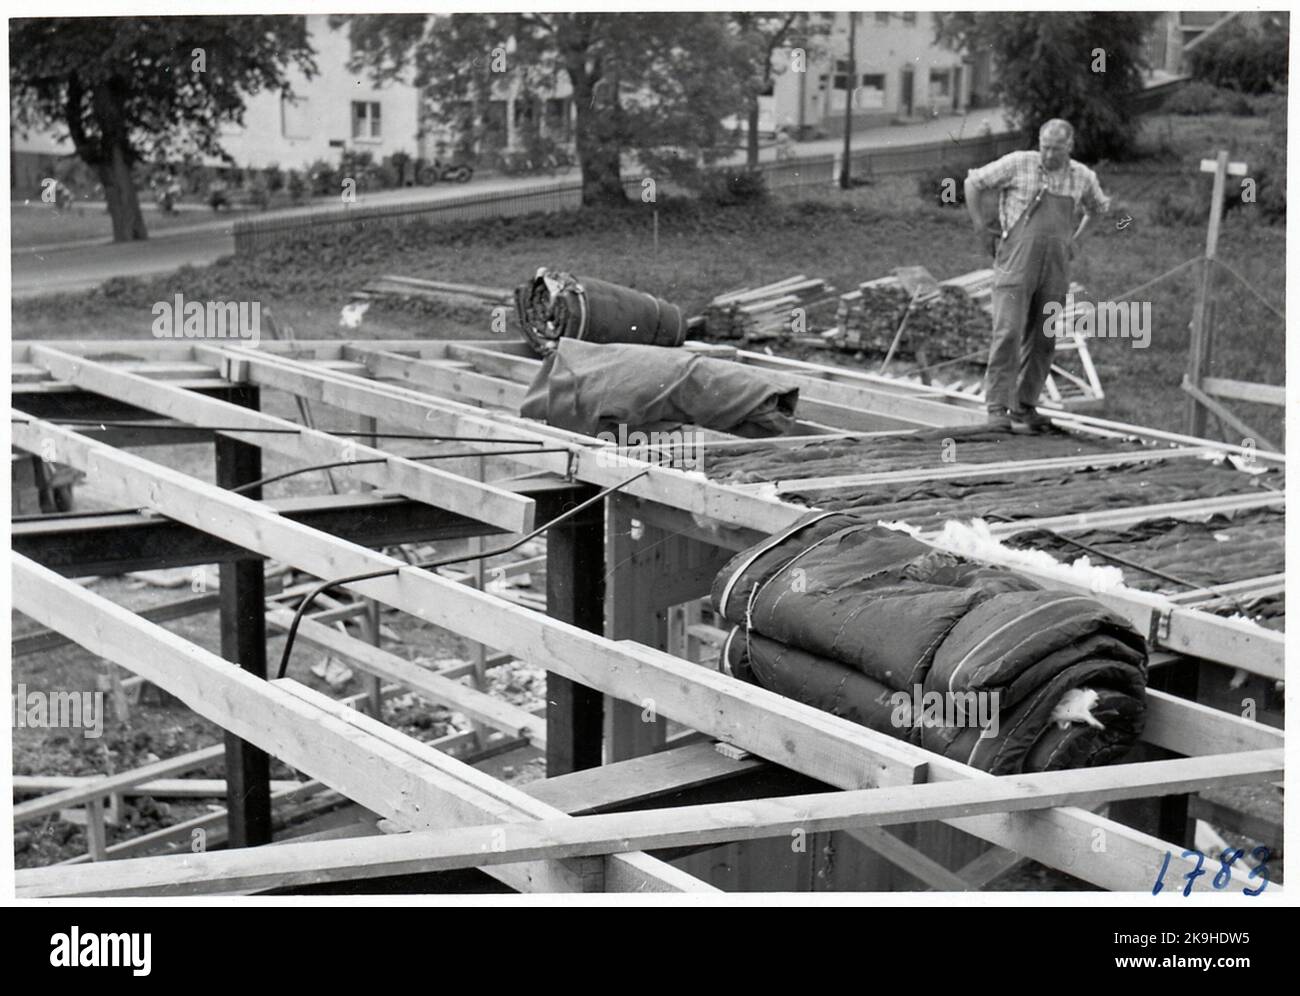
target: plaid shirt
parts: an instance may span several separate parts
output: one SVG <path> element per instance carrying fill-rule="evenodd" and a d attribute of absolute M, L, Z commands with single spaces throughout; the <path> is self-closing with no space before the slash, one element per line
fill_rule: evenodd
<path fill-rule="evenodd" d="M 1002 190 L 999 208 L 1000 220 L 1004 233 L 1010 230 L 1042 188 L 1053 194 L 1071 196 L 1077 208 L 1081 203 L 1086 213 L 1106 213 L 1111 202 L 1101 189 L 1095 172 L 1077 161 L 1070 159 L 1067 168 L 1050 173 L 1043 168 L 1039 151 L 1018 151 L 1010 153 L 987 165 L 970 170 L 968 178 L 981 188 Z"/>

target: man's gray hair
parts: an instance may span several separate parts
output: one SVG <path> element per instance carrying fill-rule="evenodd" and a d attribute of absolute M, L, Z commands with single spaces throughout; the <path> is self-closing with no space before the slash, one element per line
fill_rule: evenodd
<path fill-rule="evenodd" d="M 1060 137 L 1072 142 L 1074 135 L 1074 130 L 1071 124 L 1066 120 L 1057 118 L 1048 120 L 1041 126 L 1039 134 L 1040 140 L 1049 137 Z"/>

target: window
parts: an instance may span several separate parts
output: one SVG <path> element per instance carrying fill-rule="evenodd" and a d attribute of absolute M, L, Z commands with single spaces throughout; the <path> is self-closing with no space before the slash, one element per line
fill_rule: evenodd
<path fill-rule="evenodd" d="M 917 22 L 917 14 L 914 12 L 904 12 L 901 16 L 904 25 L 915 25 Z"/>
<path fill-rule="evenodd" d="M 885 74 L 862 74 L 861 79 L 861 86 L 855 94 L 854 99 L 855 107 L 861 110 L 884 109 Z"/>
<path fill-rule="evenodd" d="M 352 106 L 352 139 L 363 141 L 377 141 L 382 138 L 381 121 L 381 106 L 379 102 L 373 102 L 353 101 Z"/>
<path fill-rule="evenodd" d="M 930 72 L 930 94 L 932 99 L 943 98 L 950 96 L 950 70 L 932 70 Z"/>
<path fill-rule="evenodd" d="M 290 139 L 307 139 L 311 137 L 309 114 L 310 108 L 309 100 L 305 98 L 298 98 L 286 92 L 282 94 L 280 108 L 282 137 Z"/>
<path fill-rule="evenodd" d="M 874 14 L 875 23 L 880 24 L 888 24 L 890 17 L 890 12 L 878 11 Z"/>
<path fill-rule="evenodd" d="M 837 90 L 846 90 L 848 87 L 849 60 L 837 59 L 835 63 L 835 73 L 833 83 L 833 88 Z"/>

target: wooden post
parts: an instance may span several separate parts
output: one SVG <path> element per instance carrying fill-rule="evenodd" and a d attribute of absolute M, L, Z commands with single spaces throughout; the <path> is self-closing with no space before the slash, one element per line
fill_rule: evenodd
<path fill-rule="evenodd" d="M 1208 368 L 1213 330 L 1209 302 L 1214 263 L 1221 224 L 1224 193 L 1227 174 L 1244 175 L 1248 166 L 1243 163 L 1230 163 L 1227 150 L 1220 150 L 1215 160 L 1203 160 L 1200 165 L 1201 171 L 1214 173 L 1214 179 L 1208 223 L 1205 255 L 1201 268 L 1201 279 L 1193 314 L 1191 339 L 1189 347 L 1187 378 L 1194 388 L 1200 389 Z M 1194 397 L 1188 397 L 1186 413 L 1186 433 L 1199 438 L 1204 437 L 1206 430 L 1206 410 Z"/>
<path fill-rule="evenodd" d="M 266 678 L 265 589 L 263 559 L 255 556 L 219 565 L 221 655 L 257 677 Z M 270 765 L 269 755 L 228 732 L 225 736 L 229 843 L 232 847 L 256 846 L 271 841 Z M 216 437 L 216 483 L 223 488 L 236 487 L 263 477 L 260 448 L 220 435 Z M 231 401 L 249 408 L 259 408 L 259 388 L 241 387 Z M 244 493 L 249 499 L 260 500 L 261 488 Z"/>
<path fill-rule="evenodd" d="M 487 653 L 483 644 L 475 642 L 471 646 L 470 661 L 472 668 L 472 684 L 479 691 L 485 690 L 487 685 Z M 475 587 L 481 591 L 486 591 L 486 575 L 484 559 L 480 557 L 470 563 Z M 488 746 L 487 741 L 492 730 L 481 722 L 473 721 L 471 725 L 477 747 L 481 750 Z M 469 539 L 469 552 L 474 555 L 483 554 L 485 547 L 482 536 L 476 536 Z M 486 480 L 486 466 L 484 457 L 478 457 L 474 462 L 475 467 L 474 480 Z"/>
<path fill-rule="evenodd" d="M 599 505 L 547 532 L 547 613 L 553 617 L 598 634 L 604 630 L 605 523 L 603 506 Z M 601 765 L 605 697 L 598 691 L 553 672 L 547 672 L 547 778 Z M 574 503 L 587 499 L 589 493 L 574 496 Z"/>
<path fill-rule="evenodd" d="M 629 513 L 630 503 L 623 497 L 615 494 L 610 501 L 608 561 L 608 623 L 604 635 L 616 640 L 631 639 L 658 650 L 667 650 L 667 611 L 670 603 L 660 603 L 658 587 L 666 574 L 664 563 L 676 550 L 664 541 L 670 537 L 665 531 L 635 518 Z M 656 752 L 664 746 L 668 723 L 658 712 L 655 701 L 650 697 L 637 702 L 611 698 L 606 721 L 607 764 Z"/>
<path fill-rule="evenodd" d="M 87 800 L 85 808 L 86 828 L 86 835 L 88 850 L 91 860 L 96 862 L 107 860 L 107 839 L 103 797 Z"/>
<path fill-rule="evenodd" d="M 380 604 L 372 599 L 363 599 L 366 611 L 362 619 L 362 629 L 368 642 L 379 648 L 382 644 L 382 634 L 380 630 Z M 369 711 L 376 719 L 383 720 L 383 706 L 382 679 L 377 676 L 371 676 L 369 683 Z M 372 447 L 379 447 L 378 426 L 378 419 L 364 414 L 361 418 L 361 430 L 370 434 L 366 441 Z M 331 476 L 331 489 L 338 493 Z"/>

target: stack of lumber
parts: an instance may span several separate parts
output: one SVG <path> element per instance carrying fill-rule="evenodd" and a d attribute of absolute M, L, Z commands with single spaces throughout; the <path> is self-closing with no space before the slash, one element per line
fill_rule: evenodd
<path fill-rule="evenodd" d="M 743 339 L 751 341 L 776 338 L 793 332 L 812 331 L 811 311 L 834 302 L 833 289 L 822 279 L 797 275 L 778 282 L 754 288 L 745 288 L 717 296 L 705 307 L 703 316 L 707 335 L 716 338 Z M 802 331 L 792 325 L 792 314 L 795 309 L 803 309 L 804 323 Z"/>
<path fill-rule="evenodd" d="M 991 300 L 992 270 L 979 270 L 942 282 L 936 295 L 914 302 L 897 352 L 915 357 L 918 349 L 923 350 L 930 361 L 953 359 L 983 348 L 987 343 L 990 330 L 988 306 Z M 898 277 L 890 276 L 864 282 L 857 290 L 840 296 L 836 318 L 840 332 L 836 341 L 843 348 L 883 354 L 887 351 L 912 301 L 912 296 Z"/>
<path fill-rule="evenodd" d="M 384 275 L 370 281 L 359 291 L 352 295 L 356 299 L 390 298 L 428 302 L 449 309 L 459 309 L 479 313 L 498 306 L 512 307 L 512 292 L 508 289 L 392 275 Z"/>

